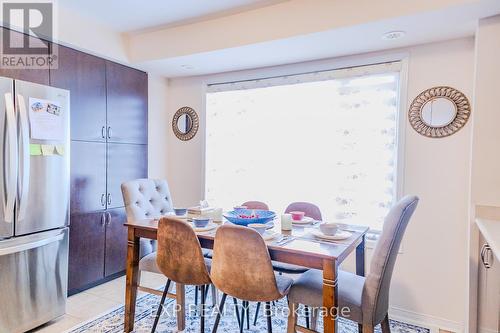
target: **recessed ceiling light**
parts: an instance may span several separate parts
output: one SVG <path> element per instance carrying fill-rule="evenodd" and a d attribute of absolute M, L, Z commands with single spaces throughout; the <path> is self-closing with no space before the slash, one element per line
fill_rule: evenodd
<path fill-rule="evenodd" d="M 405 36 L 407 32 L 403 31 L 391 31 L 384 34 L 383 33 L 382 39 L 387 40 L 394 40 L 399 39 Z"/>

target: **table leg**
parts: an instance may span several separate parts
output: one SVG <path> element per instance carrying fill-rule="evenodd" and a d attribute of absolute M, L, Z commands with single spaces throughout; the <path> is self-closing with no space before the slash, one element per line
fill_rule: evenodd
<path fill-rule="evenodd" d="M 360 276 L 365 276 L 365 234 L 364 236 L 363 234 L 361 243 L 356 247 L 356 274 Z"/>
<path fill-rule="evenodd" d="M 139 269 L 138 270 L 139 258 L 139 244 L 140 238 L 135 236 L 134 228 L 129 228 L 128 231 L 127 263 L 126 270 L 126 284 L 125 307 L 125 317 L 124 332 L 131 332 L 134 328 L 135 310 L 137 294 Z"/>
<path fill-rule="evenodd" d="M 336 261 L 328 260 L 323 260 L 323 305 L 325 314 L 324 319 L 324 333 L 336 333 L 338 330 L 337 326 L 338 312 L 338 294 L 337 290 L 338 278 L 338 270 Z"/>
<path fill-rule="evenodd" d="M 185 285 L 176 283 L 176 290 L 177 314 L 176 312 L 177 320 L 177 326 L 179 331 L 183 331 L 185 328 Z M 202 298 L 202 302 L 203 304 L 203 300 Z"/>

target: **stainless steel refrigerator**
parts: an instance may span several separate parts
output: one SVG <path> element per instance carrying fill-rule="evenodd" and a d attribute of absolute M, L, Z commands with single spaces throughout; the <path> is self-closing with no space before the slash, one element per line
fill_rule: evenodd
<path fill-rule="evenodd" d="M 32 83 L 0 77 L 0 274 L 0 332 L 24 332 L 64 314 L 66 304 L 68 260 L 69 186 L 69 169 L 70 165 L 69 146 L 69 91 Z"/>

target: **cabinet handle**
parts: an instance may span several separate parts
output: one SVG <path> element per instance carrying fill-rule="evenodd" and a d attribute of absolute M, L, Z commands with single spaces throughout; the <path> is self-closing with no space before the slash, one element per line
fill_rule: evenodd
<path fill-rule="evenodd" d="M 107 202 L 108 206 L 110 206 L 112 202 L 112 197 L 110 193 L 108 193 L 107 198 Z"/>
<path fill-rule="evenodd" d="M 108 212 L 106 212 L 107 217 L 106 226 L 109 226 L 111 221 L 111 214 Z"/>
<path fill-rule="evenodd" d="M 106 127 L 104 126 L 102 126 L 101 131 L 101 135 L 104 140 L 106 137 Z"/>
<path fill-rule="evenodd" d="M 482 263 L 485 268 L 488 269 L 492 267 L 492 265 L 490 261 L 489 261 L 491 249 L 489 245 L 488 244 L 484 244 L 482 247 L 480 254 Z"/>
<path fill-rule="evenodd" d="M 106 223 L 106 215 L 103 213 L 101 216 L 101 227 L 104 228 Z"/>
<path fill-rule="evenodd" d="M 111 139 L 112 133 L 112 128 L 109 126 L 107 129 L 107 138 L 110 139 Z"/>
<path fill-rule="evenodd" d="M 106 204 L 106 195 L 104 193 L 101 195 L 101 199 L 100 202 L 101 200 L 101 204 L 104 208 Z"/>

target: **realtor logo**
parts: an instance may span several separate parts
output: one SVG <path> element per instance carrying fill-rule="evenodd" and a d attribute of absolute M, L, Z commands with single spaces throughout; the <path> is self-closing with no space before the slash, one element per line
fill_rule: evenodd
<path fill-rule="evenodd" d="M 54 38 L 54 4 L 51 2 L 28 2 L 2 1 L 2 13 L 3 25 L 10 29 L 2 28 L 2 37 L 0 66 L 5 68 L 28 69 L 45 69 L 57 67 L 56 45 L 48 42 Z"/>

